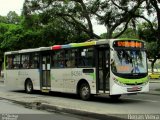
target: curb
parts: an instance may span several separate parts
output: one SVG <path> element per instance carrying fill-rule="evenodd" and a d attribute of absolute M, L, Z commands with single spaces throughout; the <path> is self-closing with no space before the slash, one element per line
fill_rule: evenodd
<path fill-rule="evenodd" d="M 41 105 L 41 109 L 43 110 L 47 110 L 47 108 L 50 112 L 50 110 L 54 110 L 56 112 L 60 112 L 61 114 L 61 112 L 73 114 L 86 117 L 95 118 L 93 119 L 97 118 L 95 119 L 107 120 L 105 119 L 109 120 L 107 119 L 112 120 L 126 120 L 123 118 L 121 118 L 117 116 L 109 115 L 102 114 L 98 113 L 91 112 L 80 110 L 69 108 L 62 108 L 64 107 L 49 105 L 44 103 L 42 104 Z"/>
<path fill-rule="evenodd" d="M 32 103 L 19 101 L 10 99 L 2 98 L 0 97 L 1 99 L 10 101 L 17 104 L 24 106 L 26 108 L 41 110 L 44 110 L 49 112 L 60 113 L 67 113 L 77 115 L 84 117 L 95 118 L 93 119 L 108 120 L 127 120 L 127 116 L 124 116 L 120 114 L 119 115 L 109 114 L 103 114 L 92 112 L 85 111 L 76 109 L 69 108 L 65 108 L 61 106 L 51 105 L 44 103 L 36 102 Z"/>
<path fill-rule="evenodd" d="M 160 81 L 151 81 L 148 83 L 160 83 Z"/>

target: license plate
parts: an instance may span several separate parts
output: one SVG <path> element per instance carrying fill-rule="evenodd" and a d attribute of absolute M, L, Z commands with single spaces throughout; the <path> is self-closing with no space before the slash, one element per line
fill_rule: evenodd
<path fill-rule="evenodd" d="M 134 87 L 128 88 L 127 89 L 128 92 L 141 91 L 141 87 L 135 86 Z"/>

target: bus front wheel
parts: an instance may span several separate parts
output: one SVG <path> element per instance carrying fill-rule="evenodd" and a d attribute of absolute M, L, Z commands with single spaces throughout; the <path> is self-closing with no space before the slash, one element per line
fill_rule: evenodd
<path fill-rule="evenodd" d="M 32 93 L 33 91 L 33 85 L 31 81 L 32 80 L 27 80 L 25 84 L 25 89 L 26 93 Z"/>
<path fill-rule="evenodd" d="M 80 89 L 79 94 L 82 100 L 89 100 L 91 96 L 90 89 L 89 85 L 87 83 L 83 83 L 80 87 Z"/>

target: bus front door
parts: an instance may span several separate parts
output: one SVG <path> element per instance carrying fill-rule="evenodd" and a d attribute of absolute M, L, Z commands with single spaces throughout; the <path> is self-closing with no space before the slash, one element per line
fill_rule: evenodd
<path fill-rule="evenodd" d="M 45 54 L 43 55 L 42 53 L 42 57 L 41 66 L 42 64 L 41 69 L 42 72 L 41 77 L 41 90 L 44 92 L 49 92 L 50 88 L 51 88 L 50 73 L 50 66 L 51 68 L 50 64 L 51 66 L 50 61 L 50 55 Z"/>
<path fill-rule="evenodd" d="M 97 88 L 98 86 L 97 90 L 98 92 L 103 91 L 101 92 L 106 93 L 106 91 L 109 91 L 109 79 L 110 75 L 109 68 L 109 59 L 110 59 L 109 55 L 110 57 L 109 52 L 109 48 L 107 47 L 99 47 L 97 50 L 97 56 L 98 54 L 97 59 Z"/>

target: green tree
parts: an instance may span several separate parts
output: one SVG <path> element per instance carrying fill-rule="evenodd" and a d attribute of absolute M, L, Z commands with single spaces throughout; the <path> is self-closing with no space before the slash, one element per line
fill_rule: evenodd
<path fill-rule="evenodd" d="M 21 26 L 19 26 L 12 24 L 6 24 L 7 28 L 8 28 L 7 31 L 6 30 L 3 34 L 3 40 L 2 38 L 3 41 L 1 43 L 1 49 L 5 51 L 8 50 L 14 50 L 18 48 L 19 48 L 19 46 L 22 46 L 20 45 L 18 46 L 18 42 L 20 40 L 22 33 L 23 30 Z"/>
<path fill-rule="evenodd" d="M 43 20 L 39 23 L 42 24 L 50 22 L 54 20 L 54 18 L 59 18 L 59 19 L 64 21 L 71 26 L 76 30 L 85 32 L 90 38 L 100 38 L 99 36 L 94 33 L 92 20 L 95 19 L 97 20 L 99 24 L 105 25 L 107 29 L 107 33 L 106 37 L 108 38 L 117 37 L 121 35 L 127 28 L 128 24 L 132 19 L 137 12 L 138 15 L 138 9 L 142 4 L 144 0 L 137 0 L 133 1 L 119 0 L 114 1 L 112 0 L 91 0 L 87 1 L 83 0 L 60 0 L 62 1 L 56 0 L 25 0 L 23 11 L 23 13 L 29 24 L 31 21 L 29 20 L 33 15 L 38 13 L 38 14 L 42 16 Z M 118 35 L 114 36 L 113 35 L 114 31 L 120 26 L 122 26 L 123 24 L 123 28 L 122 30 Z"/>
<path fill-rule="evenodd" d="M 159 57 L 160 59 L 160 51 L 159 53 L 160 49 L 160 1 L 158 0 L 145 0 L 145 3 L 142 9 L 142 11 L 146 10 L 148 14 L 149 18 L 153 18 L 151 19 L 146 18 L 144 15 L 138 15 L 136 16 L 145 20 L 147 22 L 145 30 L 143 26 L 142 28 L 141 26 L 142 30 L 140 30 L 140 36 L 148 41 L 153 41 L 151 42 L 155 41 L 156 46 L 154 46 L 155 50 L 153 51 L 154 53 L 153 57 L 152 55 L 152 60 L 150 60 L 151 62 L 152 71 L 153 73 L 154 64 Z M 154 43 L 150 43 L 152 44 Z"/>
<path fill-rule="evenodd" d="M 14 11 L 10 11 L 7 15 L 6 17 L 9 24 L 19 24 L 21 20 L 20 16 L 18 16 L 18 14 Z"/>
<path fill-rule="evenodd" d="M 0 47 L 0 73 L 1 71 L 3 60 L 4 52 L 12 50 L 15 50 L 21 48 L 23 45 L 23 43 L 20 44 L 19 40 L 20 42 L 21 38 L 23 38 L 23 30 L 21 26 L 20 25 L 10 24 L 4 23 L 0 23 L 0 44 L 1 42 Z"/>
<path fill-rule="evenodd" d="M 97 18 L 102 25 L 103 23 L 106 27 L 107 31 L 106 37 L 109 38 L 116 38 L 122 35 L 127 29 L 130 22 L 133 21 L 133 20 L 138 13 L 139 16 L 139 9 L 144 1 L 145 0 L 136 0 L 132 1 L 126 0 L 106 0 L 105 2 L 104 0 L 101 9 L 101 11 L 104 11 L 104 15 L 98 14 L 96 14 Z M 119 30 L 118 34 L 113 34 L 118 31 L 117 30 L 118 28 Z M 120 27 L 122 29 L 119 29 Z"/>
<path fill-rule="evenodd" d="M 0 23 L 7 23 L 7 18 L 4 16 L 0 16 Z"/>
<path fill-rule="evenodd" d="M 39 37 L 40 38 L 39 41 L 41 40 L 42 41 L 38 43 L 44 43 L 41 45 L 45 45 L 62 44 L 73 42 L 77 42 L 84 41 L 87 39 L 89 39 L 88 35 L 83 31 L 75 26 L 74 24 L 68 24 L 68 22 L 66 22 L 66 18 L 59 17 L 59 15 L 55 15 L 54 11 L 60 9 L 59 7 L 54 8 L 54 10 L 52 9 L 53 11 L 47 9 L 46 8 L 44 12 L 42 12 L 43 8 L 44 5 L 45 7 L 45 3 L 41 4 L 42 9 L 41 10 L 39 6 L 39 12 L 35 11 L 36 10 L 38 5 L 36 5 L 38 1 L 30 1 L 26 0 L 23 7 L 23 18 L 22 25 L 27 29 L 31 29 L 36 32 L 37 31 L 39 31 L 41 33 Z M 38 2 L 41 3 L 41 1 Z M 32 4 L 29 3 L 31 2 Z"/>
<path fill-rule="evenodd" d="M 151 63 L 151 68 L 153 73 L 154 68 L 154 64 L 159 57 L 160 59 L 159 45 L 158 45 L 156 40 L 157 40 L 156 32 L 153 30 L 151 30 L 150 26 L 151 25 L 147 23 L 149 22 L 145 22 L 141 24 L 140 24 L 138 28 L 138 31 L 139 37 L 147 42 L 146 45 L 147 50 L 147 54 L 148 58 Z M 157 25 L 155 24 L 157 23 L 152 23 L 154 29 L 155 29 Z"/>

